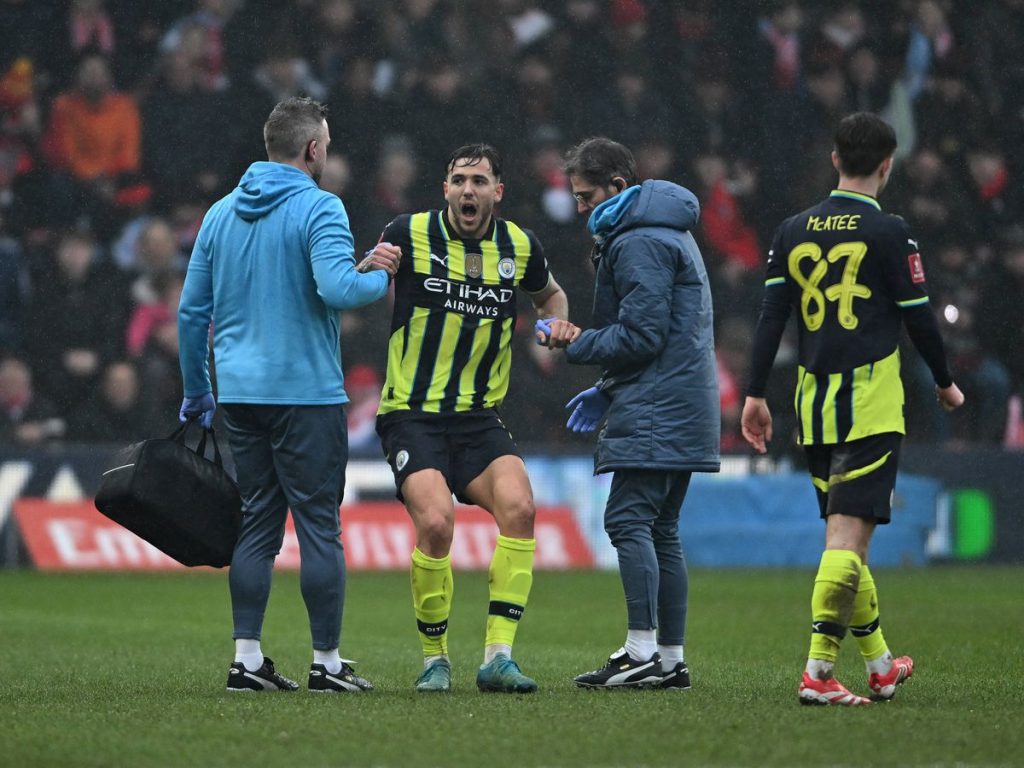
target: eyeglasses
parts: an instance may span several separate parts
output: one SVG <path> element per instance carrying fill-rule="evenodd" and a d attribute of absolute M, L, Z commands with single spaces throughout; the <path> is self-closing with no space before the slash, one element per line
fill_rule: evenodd
<path fill-rule="evenodd" d="M 602 190 L 607 194 L 616 194 L 610 190 L 615 186 L 610 178 L 604 185 L 599 185 L 596 187 L 588 190 L 584 190 L 572 193 L 573 197 L 579 204 L 589 206 L 591 205 L 595 194 Z"/>

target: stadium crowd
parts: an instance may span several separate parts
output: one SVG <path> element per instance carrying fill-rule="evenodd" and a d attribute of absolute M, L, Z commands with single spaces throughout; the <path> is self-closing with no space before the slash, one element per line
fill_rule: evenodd
<path fill-rule="evenodd" d="M 904 215 L 918 239 L 953 369 L 972 411 L 952 420 L 935 406 L 930 376 L 912 355 L 905 364 L 910 440 L 1024 446 L 1020 406 L 1024 380 L 1024 0 L 735 0 L 163 0 L 0 0 L 0 441 L 29 445 L 58 440 L 125 442 L 171 431 L 181 399 L 175 314 L 192 243 L 207 206 L 231 189 L 250 162 L 266 158 L 260 127 L 276 101 L 303 94 L 328 103 L 333 144 L 321 185 L 342 197 L 361 254 L 397 214 L 442 205 L 443 161 L 454 147 L 482 139 L 505 155 L 506 196 L 498 213 L 534 230 L 569 298 L 573 322 L 588 327 L 593 283 L 590 248 L 561 166 L 565 150 L 584 136 L 606 134 L 635 150 L 642 178 L 669 178 L 694 190 L 703 206 L 697 236 L 712 277 L 725 450 L 742 450 L 738 425 L 752 330 L 759 312 L 766 246 L 780 219 L 821 199 L 836 183 L 828 152 L 835 122 L 853 109 L 878 111 L 897 128 L 897 166 L 882 209 Z M 564 430 L 564 403 L 597 373 L 576 369 L 532 342 L 532 323 L 521 321 L 504 417 L 522 444 L 548 450 L 588 450 L 593 440 Z M 343 346 L 352 448 L 379 452 L 372 425 L 390 331 L 387 301 L 343 316 Z M 773 402 L 787 402 L 795 375 L 777 374 Z M 776 435 L 792 431 L 791 415 L 779 408 Z M 795 369 L 791 345 L 776 364 Z"/>

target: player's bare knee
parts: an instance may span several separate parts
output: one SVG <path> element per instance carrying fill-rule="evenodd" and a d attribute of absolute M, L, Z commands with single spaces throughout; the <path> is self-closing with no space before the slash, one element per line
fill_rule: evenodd
<path fill-rule="evenodd" d="M 454 527 L 454 520 L 443 510 L 418 513 L 415 520 L 418 541 L 428 547 L 429 551 L 424 551 L 428 556 L 437 557 L 448 553 L 452 542 Z"/>
<path fill-rule="evenodd" d="M 524 497 L 504 500 L 495 511 L 495 517 L 503 535 L 519 538 L 532 538 L 536 511 L 534 502 L 531 496 Z"/>

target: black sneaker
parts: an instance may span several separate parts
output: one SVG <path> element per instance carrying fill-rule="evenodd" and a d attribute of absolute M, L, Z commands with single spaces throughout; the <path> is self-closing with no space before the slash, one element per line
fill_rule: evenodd
<path fill-rule="evenodd" d="M 262 691 L 294 691 L 299 689 L 298 684 L 276 672 L 273 661 L 268 657 L 264 656 L 262 666 L 255 672 L 248 671 L 241 662 L 234 662 L 229 669 L 227 685 L 227 690 L 233 692 Z"/>
<path fill-rule="evenodd" d="M 348 662 L 343 662 L 341 669 L 338 673 L 329 673 L 324 665 L 315 663 L 311 665 L 308 680 L 308 689 L 312 692 L 359 692 L 373 690 L 373 685 L 367 680 L 355 674 L 354 670 Z"/>
<path fill-rule="evenodd" d="M 657 651 L 646 661 L 632 659 L 624 649 L 609 658 L 606 664 L 603 668 L 579 675 L 575 679 L 577 686 L 585 688 L 650 687 L 656 687 L 662 679 L 660 655 Z"/>
<path fill-rule="evenodd" d="M 691 688 L 690 674 L 688 668 L 684 662 L 678 662 L 671 671 L 662 673 L 662 678 L 657 688 L 664 689 L 687 690 Z"/>

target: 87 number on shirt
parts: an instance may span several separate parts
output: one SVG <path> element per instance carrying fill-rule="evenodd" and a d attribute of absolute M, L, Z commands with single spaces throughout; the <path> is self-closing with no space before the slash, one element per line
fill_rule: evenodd
<path fill-rule="evenodd" d="M 843 242 L 835 245 L 823 256 L 821 246 L 810 241 L 797 244 L 788 255 L 788 271 L 802 290 L 800 304 L 803 320 L 808 331 L 818 331 L 824 322 L 827 302 L 837 302 L 838 321 L 843 329 L 852 330 L 860 324 L 853 307 L 854 298 L 868 299 L 873 293 L 867 286 L 856 282 L 861 263 L 867 252 L 867 244 L 862 241 Z M 846 258 L 846 263 L 838 283 L 820 287 L 821 282 L 829 272 L 829 265 Z M 809 260 L 812 264 L 809 274 L 805 274 L 802 268 L 803 260 Z"/>

